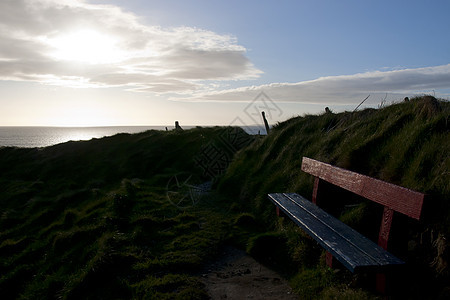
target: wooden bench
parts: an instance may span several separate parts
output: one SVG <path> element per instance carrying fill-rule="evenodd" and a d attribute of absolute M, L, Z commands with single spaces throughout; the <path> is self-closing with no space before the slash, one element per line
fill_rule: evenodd
<path fill-rule="evenodd" d="M 377 291 L 385 293 L 385 274 L 388 269 L 395 268 L 404 265 L 403 261 L 387 251 L 388 243 L 394 212 L 401 213 L 412 218 L 419 220 L 421 216 L 425 195 L 396 185 L 340 168 L 315 160 L 304 157 L 301 170 L 315 176 L 312 203 L 296 193 L 276 193 L 267 195 L 276 206 L 278 216 L 284 214 L 290 218 L 323 247 L 327 250 L 326 263 L 331 267 L 334 257 L 352 272 L 376 271 L 377 275 Z M 326 190 L 330 188 L 330 184 L 346 190 L 380 204 L 384 207 L 377 244 L 367 238 L 317 206 L 327 200 L 332 202 L 331 195 L 326 195 Z"/>

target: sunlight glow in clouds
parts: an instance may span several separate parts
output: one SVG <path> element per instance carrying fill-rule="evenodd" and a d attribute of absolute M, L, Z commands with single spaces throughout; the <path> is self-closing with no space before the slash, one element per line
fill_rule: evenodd
<path fill-rule="evenodd" d="M 117 48 L 115 40 L 111 36 L 107 36 L 93 30 L 81 30 L 75 32 L 53 38 L 49 40 L 49 45 L 55 48 L 56 51 L 50 54 L 54 58 L 58 60 L 72 61 L 77 62 L 95 64 L 112 63 L 116 63 L 124 59 L 124 53 Z"/>
<path fill-rule="evenodd" d="M 132 90 L 157 93 L 179 93 L 184 94 L 203 89 L 209 80 L 236 80 L 257 78 L 262 72 L 254 67 L 246 56 L 246 48 L 237 44 L 236 38 L 228 35 L 220 35 L 210 31 L 186 27 L 164 28 L 156 26 L 147 26 L 140 23 L 135 15 L 123 11 L 115 6 L 89 4 L 85 1 L 67 0 L 63 1 L 45 0 L 5 0 L 0 3 L 0 79 L 7 80 L 40 82 L 45 84 L 75 87 L 103 87 L 122 86 Z"/>

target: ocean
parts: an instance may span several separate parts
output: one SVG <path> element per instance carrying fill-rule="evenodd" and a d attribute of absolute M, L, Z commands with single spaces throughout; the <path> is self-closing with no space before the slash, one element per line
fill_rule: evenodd
<path fill-rule="evenodd" d="M 166 126 L 126 126 L 104 127 L 0 127 L 0 147 L 6 146 L 28 148 L 41 147 L 45 147 L 70 141 L 89 140 L 95 138 L 100 138 L 114 135 L 120 133 L 137 133 L 153 129 L 154 130 L 165 130 Z M 248 128 L 244 128 L 248 133 L 253 134 L 258 132 L 259 127 L 253 126 L 249 126 Z M 182 126 L 186 129 L 192 128 L 195 126 Z M 173 129 L 173 126 L 168 126 L 169 131 Z"/>
<path fill-rule="evenodd" d="M 137 133 L 152 129 L 161 130 L 165 130 L 165 126 L 119 126 L 115 127 L 0 127 L 0 147 L 5 146 L 22 147 L 27 148 L 40 147 L 44 147 L 66 142 L 71 141 L 89 140 L 93 138 L 100 138 L 114 135 L 120 133 Z"/>

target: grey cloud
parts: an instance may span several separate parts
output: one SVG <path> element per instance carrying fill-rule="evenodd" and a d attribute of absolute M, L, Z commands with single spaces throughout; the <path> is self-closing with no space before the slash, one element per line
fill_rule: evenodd
<path fill-rule="evenodd" d="M 103 29 L 117 30 L 123 26 L 127 28 L 126 32 L 130 34 L 130 29 L 135 30 L 139 28 L 136 19 L 133 15 L 123 12 L 117 7 L 105 5 L 91 5 L 87 4 L 82 1 L 66 0 L 55 1 L 47 0 L 3 0 L 0 3 L 0 26 L 8 27 L 14 32 L 19 32 L 28 34 L 32 36 L 42 35 L 46 35 L 79 27 L 88 27 L 97 26 L 101 23 Z"/>
<path fill-rule="evenodd" d="M 183 81 L 174 80 L 170 82 L 167 81 L 163 82 L 150 82 L 140 87 L 131 90 L 141 92 L 166 93 L 183 93 L 187 90 L 194 90 L 199 88 L 200 86 L 196 84 Z"/>
<path fill-rule="evenodd" d="M 195 90 L 200 88 L 201 85 L 181 80 L 164 78 L 158 76 L 143 74 L 125 74 L 119 73 L 117 74 L 103 74 L 91 79 L 90 82 L 92 83 L 109 86 L 132 86 L 128 90 L 139 92 L 168 93 L 181 93 L 190 90 Z"/>
<path fill-rule="evenodd" d="M 446 89 L 450 88 L 450 64 L 440 66 L 382 72 L 378 71 L 351 75 L 323 77 L 315 80 L 293 83 L 276 83 L 258 86 L 246 87 L 209 93 L 198 93 L 192 97 L 178 98 L 174 98 L 174 100 L 185 101 L 251 101 L 259 92 L 264 91 L 268 93 L 274 101 L 285 102 L 314 103 L 329 104 L 353 104 L 358 103 L 370 93 L 371 97 L 368 103 L 380 101 L 378 97 L 387 93 L 393 96 L 401 96 L 414 94 L 424 90 L 431 90 Z"/>
<path fill-rule="evenodd" d="M 258 76 L 260 72 L 256 71 L 249 60 L 239 51 L 211 51 L 191 49 L 179 49 L 166 58 L 164 65 L 171 71 L 169 75 L 175 78 L 184 78 L 205 80 L 210 79 L 218 80 L 221 79 L 235 79 L 241 77 L 251 78 Z"/>
<path fill-rule="evenodd" d="M 6 37 L 2 37 L 0 40 L 0 59 L 7 60 L 18 60 L 43 59 L 43 56 L 38 53 L 40 52 L 35 50 L 42 49 L 42 46 L 31 41 L 26 41 L 17 39 L 13 39 Z"/>
<path fill-rule="evenodd" d="M 63 64 L 38 56 L 34 58 L 15 59 L 0 61 L 0 78 L 13 80 L 36 81 L 46 83 L 45 78 L 49 76 L 58 77 L 73 77 L 84 78 L 85 81 L 89 81 L 89 79 L 97 74 L 105 74 L 116 71 L 116 68 L 106 65 L 97 66 L 83 65 L 75 63 L 67 63 Z"/>

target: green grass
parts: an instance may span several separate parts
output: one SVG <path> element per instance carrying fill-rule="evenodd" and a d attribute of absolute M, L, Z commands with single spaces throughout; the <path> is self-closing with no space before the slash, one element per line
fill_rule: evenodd
<path fill-rule="evenodd" d="M 232 134 L 254 140 L 240 130 L 229 128 L 197 128 L 182 132 L 162 132 L 152 131 L 135 135 L 122 135 L 86 142 L 72 142 L 41 149 L 0 148 L 0 180 L 4 188 L 0 193 L 0 293 L 4 299 L 71 299 L 126 298 L 163 299 L 183 298 L 204 299 L 206 294 L 199 286 L 198 274 L 206 262 L 214 257 L 222 244 L 229 239 L 235 217 L 229 210 L 229 205 L 219 197 L 197 197 L 195 203 L 189 202 L 181 208 L 167 198 L 168 183 L 173 177 L 189 173 L 190 185 L 213 179 L 196 162 L 204 149 L 213 143 L 232 156 L 238 148 L 230 149 L 223 137 Z M 185 188 L 170 195 L 184 197 Z"/>

